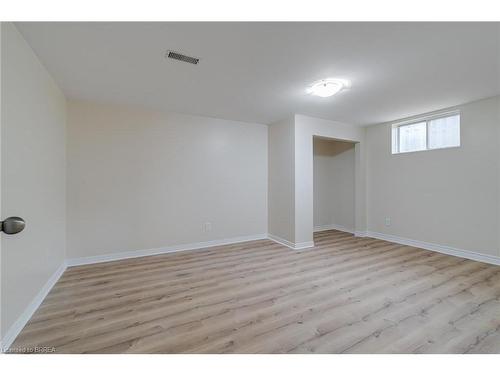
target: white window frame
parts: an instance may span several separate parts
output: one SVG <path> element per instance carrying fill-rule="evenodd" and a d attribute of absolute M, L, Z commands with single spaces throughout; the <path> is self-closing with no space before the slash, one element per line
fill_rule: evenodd
<path fill-rule="evenodd" d="M 452 110 L 454 111 L 449 111 L 432 114 L 432 115 L 416 117 L 411 119 L 394 123 L 391 126 L 390 136 L 391 138 L 391 154 L 395 155 L 398 154 L 403 154 L 415 152 L 427 151 L 451 148 L 457 148 L 461 146 L 461 115 L 460 110 Z M 455 146 L 450 146 L 434 148 L 429 148 L 429 122 L 433 120 L 454 116 L 459 115 L 459 144 Z M 399 151 L 400 144 L 399 143 L 399 128 L 405 126 L 415 124 L 425 122 L 426 126 L 426 148 L 421 150 L 405 151 Z M 396 138 L 396 142 L 394 142 L 394 137 Z"/>

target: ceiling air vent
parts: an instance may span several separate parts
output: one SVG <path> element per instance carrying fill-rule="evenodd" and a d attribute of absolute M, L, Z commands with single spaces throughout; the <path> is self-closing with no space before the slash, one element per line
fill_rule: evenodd
<path fill-rule="evenodd" d="M 199 63 L 199 59 L 194 57 L 187 56 L 177 52 L 171 51 L 167 51 L 167 53 L 166 57 L 172 59 L 184 62 L 189 63 L 196 65 Z"/>

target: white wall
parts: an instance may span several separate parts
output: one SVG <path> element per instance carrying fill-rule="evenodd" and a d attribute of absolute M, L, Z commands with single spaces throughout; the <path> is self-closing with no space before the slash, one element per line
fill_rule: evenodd
<path fill-rule="evenodd" d="M 301 246 L 311 246 L 313 241 L 314 214 L 313 185 L 313 137 L 318 136 L 351 142 L 355 142 L 355 232 L 362 232 L 366 231 L 365 184 L 365 129 L 357 126 L 300 115 L 295 115 L 295 153 L 294 157 L 295 165 L 295 243 Z"/>
<path fill-rule="evenodd" d="M 335 141 L 322 138 L 314 137 L 313 143 L 314 151 L 314 228 L 319 230 L 332 227 L 352 232 L 354 231 L 355 160 L 355 154 L 354 143 Z"/>
<path fill-rule="evenodd" d="M 269 222 L 269 234 L 290 243 L 294 243 L 294 202 L 295 198 L 294 193 L 294 117 L 282 121 L 269 126 L 269 148 L 268 152 L 269 156 L 269 208 L 268 212 Z"/>
<path fill-rule="evenodd" d="M 390 124 L 384 124 L 367 128 L 367 170 L 368 226 L 370 231 L 413 239 L 496 256 L 500 255 L 499 237 L 500 227 L 499 219 L 500 213 L 499 199 L 500 189 L 500 114 L 500 96 L 455 107 L 461 110 L 461 147 L 455 148 L 391 155 Z M 391 226 L 385 226 L 385 217 L 391 217 Z"/>
<path fill-rule="evenodd" d="M 27 223 L 24 231 L 12 236 L 1 234 L 1 332 L 4 339 L 18 319 L 49 279 L 65 260 L 65 116 L 65 98 L 26 42 L 11 23 L 1 23 L 1 142 L 2 159 L 1 172 L 1 217 L 22 216 Z"/>
<path fill-rule="evenodd" d="M 201 242 L 267 233 L 267 188 L 268 168 L 267 149 L 268 127 L 263 125 L 176 114 L 166 114 L 127 107 L 76 101 L 70 101 L 68 105 L 68 186 L 68 258 L 75 258 Z M 203 224 L 211 222 L 211 231 L 203 232 Z"/>

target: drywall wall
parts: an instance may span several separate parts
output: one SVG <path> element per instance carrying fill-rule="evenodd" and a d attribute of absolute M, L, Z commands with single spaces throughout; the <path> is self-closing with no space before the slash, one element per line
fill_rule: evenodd
<path fill-rule="evenodd" d="M 354 204 L 355 182 L 355 154 L 354 143 L 337 141 L 316 137 L 315 136 L 313 141 L 314 157 L 314 225 L 315 230 L 334 228 L 352 232 L 354 231 Z"/>
<path fill-rule="evenodd" d="M 283 121 L 269 125 L 269 147 L 268 151 L 269 159 L 269 181 L 268 208 L 269 234 L 279 240 L 293 246 L 294 240 L 294 130 L 294 118 L 292 117 Z"/>
<path fill-rule="evenodd" d="M 136 108 L 79 101 L 68 101 L 68 186 L 68 258 L 75 258 L 101 255 L 249 236 L 267 234 L 267 191 L 268 169 L 267 149 L 268 127 L 263 125 L 169 113 L 162 113 Z"/>
<path fill-rule="evenodd" d="M 65 124 L 66 118 L 64 96 L 24 39 L 11 23 L 1 23 L 1 149 L 2 153 L 1 176 L 1 217 L 20 216 L 26 220 L 26 230 L 15 235 L 1 234 L 1 331 L 3 341 L 8 341 L 5 336 L 16 337 L 12 330 L 23 328 L 21 323 L 16 323 L 52 276 L 64 262 L 65 256 Z"/>
<path fill-rule="evenodd" d="M 391 124 L 383 124 L 367 128 L 367 174 L 368 226 L 370 231 L 422 241 L 490 255 L 500 255 L 498 234 L 500 227 L 499 221 L 500 121 L 499 111 L 500 105 L 500 97 L 495 97 L 452 108 L 461 110 L 461 147 L 391 155 Z M 390 217 L 390 226 L 386 225 L 385 219 Z"/>
<path fill-rule="evenodd" d="M 366 232 L 365 181 L 365 129 L 357 126 L 300 115 L 295 115 L 294 150 L 295 196 L 295 209 L 294 213 L 295 227 L 295 243 L 297 247 L 307 247 L 313 245 L 314 210 L 313 171 L 313 137 L 318 136 L 332 139 L 355 142 L 355 208 L 354 212 L 355 222 L 355 232 Z"/>

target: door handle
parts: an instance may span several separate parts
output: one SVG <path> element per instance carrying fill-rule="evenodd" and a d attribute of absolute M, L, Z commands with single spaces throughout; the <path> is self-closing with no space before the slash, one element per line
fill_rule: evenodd
<path fill-rule="evenodd" d="M 22 218 L 18 217 L 10 217 L 1 222 L 0 220 L 0 230 L 9 235 L 18 233 L 22 231 L 25 227 L 25 222 Z"/>

